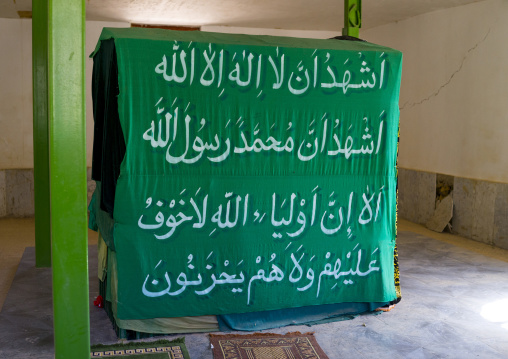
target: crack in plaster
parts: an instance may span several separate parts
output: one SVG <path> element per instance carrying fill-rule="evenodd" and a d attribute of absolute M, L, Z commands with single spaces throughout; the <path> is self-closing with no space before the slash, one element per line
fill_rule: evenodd
<path fill-rule="evenodd" d="M 470 55 L 470 53 L 477 49 L 479 45 L 481 45 L 487 38 L 491 31 L 490 27 L 484 37 L 466 52 L 458 68 L 454 71 L 446 82 L 442 85 L 433 93 L 427 97 L 417 102 L 411 103 L 408 109 L 412 108 L 417 105 L 420 105 L 425 102 L 430 100 L 432 98 L 438 96 L 442 89 L 449 85 L 457 73 L 461 71 L 464 64 Z M 409 103 L 409 101 L 400 107 L 400 111 L 404 110 Z"/>

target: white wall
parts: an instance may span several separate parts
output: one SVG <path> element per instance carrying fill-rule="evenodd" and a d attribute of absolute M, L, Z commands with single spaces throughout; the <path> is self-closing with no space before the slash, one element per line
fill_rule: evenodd
<path fill-rule="evenodd" d="M 31 19 L 0 19 L 0 140 L 0 169 L 14 169 L 33 168 L 32 80 L 32 38 Z M 86 108 L 87 130 L 87 165 L 91 166 L 92 145 L 93 137 L 93 116 L 91 96 L 91 80 L 93 61 L 87 57 L 94 49 L 103 27 L 129 27 L 129 23 L 119 23 L 86 21 L 86 84 L 87 104 Z"/>
<path fill-rule="evenodd" d="M 366 40 L 401 50 L 404 56 L 400 105 L 401 113 L 399 164 L 403 168 L 454 175 L 460 177 L 508 183 L 508 0 L 490 0 L 427 14 L 360 32 Z"/>
<path fill-rule="evenodd" d="M 31 58 L 32 54 L 31 39 L 31 20 L 0 19 L 0 143 L 0 169 L 21 168 L 33 168 L 32 112 L 32 71 Z"/>
<path fill-rule="evenodd" d="M 211 32 L 228 33 L 242 34 L 253 35 L 262 35 L 281 36 L 294 37 L 307 38 L 322 39 L 326 39 L 341 35 L 341 32 L 323 31 L 294 30 L 260 28 L 233 27 L 227 26 L 218 26 L 206 25 L 201 27 L 201 31 Z"/>

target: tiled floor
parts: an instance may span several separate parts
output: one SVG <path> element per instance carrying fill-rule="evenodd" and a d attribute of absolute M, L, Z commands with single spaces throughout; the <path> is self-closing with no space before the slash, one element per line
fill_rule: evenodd
<path fill-rule="evenodd" d="M 269 332 L 284 333 L 290 331 L 314 331 L 320 345 L 330 358 L 508 358 L 508 252 L 449 235 L 437 235 L 417 225 L 402 221 L 399 225 L 399 252 L 403 300 L 390 312 L 379 315 L 359 316 L 353 320 L 317 325 L 310 328 L 305 326 L 279 328 Z M 0 220 L 0 289 L 10 288 L 0 315 L 0 358 L 52 358 L 51 270 L 34 268 L 34 251 L 30 248 L 26 250 L 20 263 L 20 256 L 25 246 L 33 246 L 33 220 Z M 117 340 L 103 311 L 91 306 L 91 343 L 111 343 Z M 188 348 L 193 359 L 211 359 L 212 355 L 206 334 L 185 334 Z M 90 300 L 97 295 L 97 282 L 95 278 L 96 259 L 94 247 L 90 247 Z M 11 286 L 9 282 L 19 262 L 16 276 Z"/>
<path fill-rule="evenodd" d="M 2 308 L 3 304 L 15 275 L 20 260 L 26 247 L 35 246 L 35 223 L 34 218 L 5 218 L 0 220 L 0 311 Z M 97 233 L 88 229 L 89 245 L 97 245 Z"/>

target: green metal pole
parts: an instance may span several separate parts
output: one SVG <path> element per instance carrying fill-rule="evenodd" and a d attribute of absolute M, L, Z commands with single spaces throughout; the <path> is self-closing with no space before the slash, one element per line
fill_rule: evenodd
<path fill-rule="evenodd" d="M 50 215 L 50 194 L 49 151 L 48 103 L 48 0 L 34 0 L 32 6 L 32 51 L 33 73 L 33 141 L 34 163 L 35 222 L 36 267 L 51 267 L 51 238 Z"/>
<path fill-rule="evenodd" d="M 361 27 L 361 17 L 362 13 L 361 6 L 361 0 L 344 0 L 344 27 L 342 31 L 342 35 L 346 36 L 350 36 L 354 37 L 359 38 L 359 30 Z"/>
<path fill-rule="evenodd" d="M 87 207 L 85 121 L 85 52 L 85 8 L 84 0 L 49 0 L 49 108 L 50 130 L 50 167 L 53 295 L 55 359 L 90 359 L 89 303 L 87 243 Z"/>

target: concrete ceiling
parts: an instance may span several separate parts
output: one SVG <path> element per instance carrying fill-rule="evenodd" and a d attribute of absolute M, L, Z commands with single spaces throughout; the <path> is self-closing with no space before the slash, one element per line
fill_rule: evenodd
<path fill-rule="evenodd" d="M 119 21 L 134 23 L 182 26 L 201 26 L 205 25 L 306 30 L 340 31 L 343 26 L 343 0 L 337 0 L 165 0 L 86 0 L 87 20 Z M 362 3 L 363 21 L 362 28 L 370 28 L 404 19 L 425 13 L 484 0 L 367 0 Z M 31 0 L 0 0 L 0 17 L 9 18 L 18 18 L 20 13 L 31 11 Z"/>

